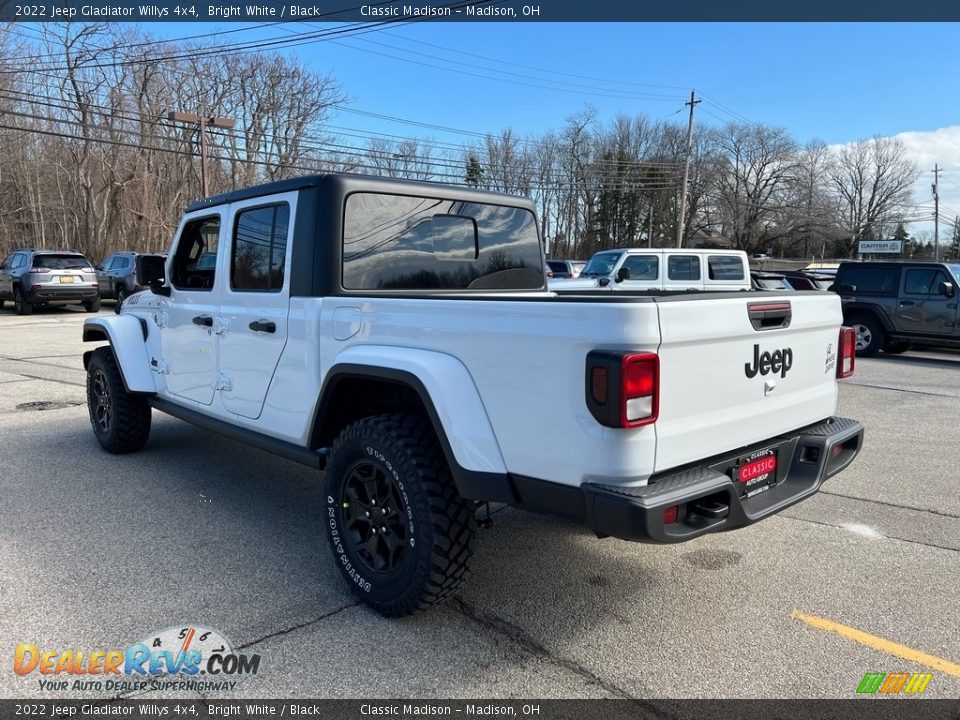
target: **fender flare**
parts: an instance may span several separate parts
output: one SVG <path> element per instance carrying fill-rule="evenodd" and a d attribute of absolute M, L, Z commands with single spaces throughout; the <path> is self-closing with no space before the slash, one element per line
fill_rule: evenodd
<path fill-rule="evenodd" d="M 844 304 L 842 307 L 844 322 L 846 322 L 848 318 L 858 314 L 874 316 L 888 334 L 895 332 L 895 328 L 881 306 L 875 303 L 859 302 L 850 302 Z"/>
<path fill-rule="evenodd" d="M 145 340 L 148 332 L 146 321 L 131 315 L 117 315 L 113 317 L 99 316 L 85 320 L 83 328 L 83 342 L 108 341 L 117 363 L 127 391 L 133 393 L 156 393 L 156 388 L 146 352 Z M 84 368 L 87 368 L 93 351 L 86 351 L 83 356 Z"/>
<path fill-rule="evenodd" d="M 500 447 L 472 376 L 460 360 L 449 354 L 434 351 L 392 346 L 367 346 L 353 345 L 338 355 L 325 375 L 315 410 L 315 427 L 321 423 L 338 382 L 344 379 L 369 378 L 375 380 L 386 380 L 407 386 L 418 395 L 434 428 L 461 494 L 470 499 L 495 499 L 491 494 L 494 475 L 505 483 L 507 471 Z M 476 486 L 485 486 L 485 490 L 479 491 Z"/>

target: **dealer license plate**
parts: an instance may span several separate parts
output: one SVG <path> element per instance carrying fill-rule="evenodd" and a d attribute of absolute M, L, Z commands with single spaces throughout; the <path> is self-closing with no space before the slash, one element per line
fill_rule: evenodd
<path fill-rule="evenodd" d="M 776 483 L 777 475 L 777 454 L 775 449 L 765 449 L 740 458 L 732 470 L 733 479 L 739 484 L 742 496 L 750 496 L 765 490 Z"/>
<path fill-rule="evenodd" d="M 62 284 L 67 283 L 65 284 L 70 284 L 74 282 L 74 277 L 72 276 L 60 276 L 60 283 Z"/>

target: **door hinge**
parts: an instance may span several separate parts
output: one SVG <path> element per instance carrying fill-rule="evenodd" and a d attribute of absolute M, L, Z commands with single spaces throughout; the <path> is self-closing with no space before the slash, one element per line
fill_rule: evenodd
<path fill-rule="evenodd" d="M 220 317 L 215 317 L 213 325 L 213 334 L 222 334 L 229 331 L 229 321 Z"/>
<path fill-rule="evenodd" d="M 154 314 L 154 320 L 156 324 L 159 328 L 167 327 L 168 323 L 168 316 L 166 312 L 159 312 Z"/>
<path fill-rule="evenodd" d="M 232 382 L 231 378 L 227 375 L 223 373 L 219 373 L 215 387 L 216 390 L 232 391 Z"/>
<path fill-rule="evenodd" d="M 157 357 L 152 357 L 150 362 L 151 368 L 154 372 L 161 374 L 169 374 L 169 367 L 167 363 L 161 359 L 155 358 Z"/>

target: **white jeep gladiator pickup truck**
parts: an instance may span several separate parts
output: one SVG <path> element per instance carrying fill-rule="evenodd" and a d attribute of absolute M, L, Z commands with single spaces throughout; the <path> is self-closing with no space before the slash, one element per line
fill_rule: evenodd
<path fill-rule="evenodd" d="M 557 292 L 597 288 L 609 290 L 714 291 L 752 290 L 749 264 L 745 252 L 733 250 L 677 248 L 630 248 L 599 251 L 594 254 L 576 279 L 559 278 L 548 280 L 548 288 Z"/>
<path fill-rule="evenodd" d="M 853 371 L 855 337 L 842 327 L 839 298 L 825 293 L 590 292 L 550 293 L 545 286 L 544 260 L 532 204 L 525 199 L 433 184 L 344 175 L 296 178 L 228 193 L 192 203 L 179 224 L 168 258 L 143 266 L 147 290 L 128 296 L 119 315 L 92 317 L 84 323 L 83 340 L 106 343 L 84 354 L 90 422 L 98 442 L 111 453 L 135 452 L 148 441 L 152 408 L 325 471 L 322 516 L 336 564 L 359 597 L 387 616 L 405 615 L 450 597 L 467 573 L 478 508 L 494 502 L 577 518 L 599 535 L 670 544 L 754 523 L 811 495 L 858 454 L 864 429 L 858 421 L 836 417 L 837 380 Z"/>

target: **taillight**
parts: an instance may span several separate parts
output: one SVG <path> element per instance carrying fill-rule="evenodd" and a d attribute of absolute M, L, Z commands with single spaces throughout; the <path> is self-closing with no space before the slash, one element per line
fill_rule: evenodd
<path fill-rule="evenodd" d="M 650 424 L 656 421 L 658 414 L 659 358 L 652 352 L 625 356 L 622 361 L 621 382 L 622 386 L 621 399 L 621 426 L 626 427 L 634 427 Z"/>
<path fill-rule="evenodd" d="M 624 353 L 608 351 L 592 351 L 587 355 L 586 392 L 586 401 L 592 415 L 604 426 L 618 428 L 635 428 L 656 422 L 659 410 L 659 357 L 653 353 Z"/>
<path fill-rule="evenodd" d="M 31 268 L 30 273 L 51 273 L 50 269 L 42 267 L 35 267 Z"/>
<path fill-rule="evenodd" d="M 854 374 L 856 347 L 856 331 L 854 328 L 845 326 L 840 328 L 839 343 L 839 349 L 836 378 L 848 378 Z"/>

